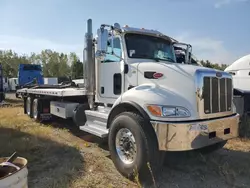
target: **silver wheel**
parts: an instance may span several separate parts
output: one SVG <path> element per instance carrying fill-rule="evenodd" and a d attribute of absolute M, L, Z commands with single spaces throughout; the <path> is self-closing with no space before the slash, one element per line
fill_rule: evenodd
<path fill-rule="evenodd" d="M 29 115 L 30 117 L 31 113 L 31 107 L 30 109 L 31 105 L 31 99 L 29 96 L 26 101 L 26 107 L 27 115 Z"/>
<path fill-rule="evenodd" d="M 121 159 L 123 163 L 127 164 L 131 164 L 135 161 L 136 157 L 136 146 L 135 139 L 132 133 L 129 129 L 125 128 L 123 128 L 119 130 L 116 135 L 116 150 L 120 159 Z"/>
<path fill-rule="evenodd" d="M 32 105 L 33 113 L 33 117 L 36 119 L 38 115 L 38 102 L 36 98 L 33 102 L 33 107 Z"/>

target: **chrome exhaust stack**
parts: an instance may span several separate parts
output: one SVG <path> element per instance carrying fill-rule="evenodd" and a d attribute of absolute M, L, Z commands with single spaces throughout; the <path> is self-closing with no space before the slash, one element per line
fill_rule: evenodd
<path fill-rule="evenodd" d="M 94 49 L 93 42 L 92 23 L 92 19 L 88 19 L 87 22 L 87 31 L 85 35 L 85 42 L 83 62 L 84 66 L 84 85 L 87 91 L 88 98 L 90 107 L 92 109 L 94 104 L 95 86 L 95 63 L 94 52 L 93 47 Z"/>

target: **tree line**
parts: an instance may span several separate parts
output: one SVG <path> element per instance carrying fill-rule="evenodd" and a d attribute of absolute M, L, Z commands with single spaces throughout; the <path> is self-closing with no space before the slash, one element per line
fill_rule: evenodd
<path fill-rule="evenodd" d="M 72 52 L 68 54 L 62 53 L 61 53 L 48 49 L 44 50 L 43 50 L 39 53 L 32 53 L 29 55 L 20 55 L 15 52 L 11 50 L 0 50 L 0 63 L 2 64 L 4 77 L 12 78 L 13 77 L 17 77 L 19 64 L 39 64 L 42 66 L 44 77 L 71 77 L 72 79 L 76 79 L 83 78 L 83 64 L 75 53 Z"/>
<path fill-rule="evenodd" d="M 38 64 L 42 65 L 44 77 L 71 77 L 72 79 L 76 79 L 83 78 L 83 63 L 79 61 L 79 57 L 76 54 L 72 52 L 68 54 L 62 53 L 57 52 L 49 49 L 45 49 L 38 53 L 32 53 L 29 55 L 21 55 L 11 50 L 0 50 L 0 62 L 3 68 L 3 75 L 9 78 L 13 77 L 17 77 L 19 64 Z M 223 64 L 215 64 L 207 60 L 201 60 L 200 62 L 203 66 L 220 70 L 224 70 L 229 65 Z"/>
<path fill-rule="evenodd" d="M 224 71 L 228 66 L 227 64 L 223 64 L 213 63 L 207 60 L 206 61 L 202 60 L 201 59 L 200 63 L 202 66 L 210 68 L 214 68 L 215 69 Z"/>

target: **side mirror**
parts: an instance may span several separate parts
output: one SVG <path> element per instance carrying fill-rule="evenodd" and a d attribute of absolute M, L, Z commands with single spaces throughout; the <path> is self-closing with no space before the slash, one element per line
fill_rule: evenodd
<path fill-rule="evenodd" d="M 107 51 L 108 34 L 108 30 L 103 28 L 101 28 L 97 30 L 97 50 L 95 55 L 97 59 L 103 61 L 105 59 Z"/>
<path fill-rule="evenodd" d="M 185 63 L 187 64 L 191 64 L 191 60 L 192 56 L 191 57 L 192 51 L 192 46 L 189 44 L 187 44 L 187 46 L 185 56 Z"/>

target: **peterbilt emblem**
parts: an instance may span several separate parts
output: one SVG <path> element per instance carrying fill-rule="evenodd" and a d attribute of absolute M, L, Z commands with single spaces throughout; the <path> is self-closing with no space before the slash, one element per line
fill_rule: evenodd
<path fill-rule="evenodd" d="M 216 72 L 216 77 L 222 77 L 222 73 L 220 72 Z"/>
<path fill-rule="evenodd" d="M 164 75 L 161 73 L 157 73 L 157 72 L 153 74 L 153 78 L 157 79 L 162 77 Z"/>

